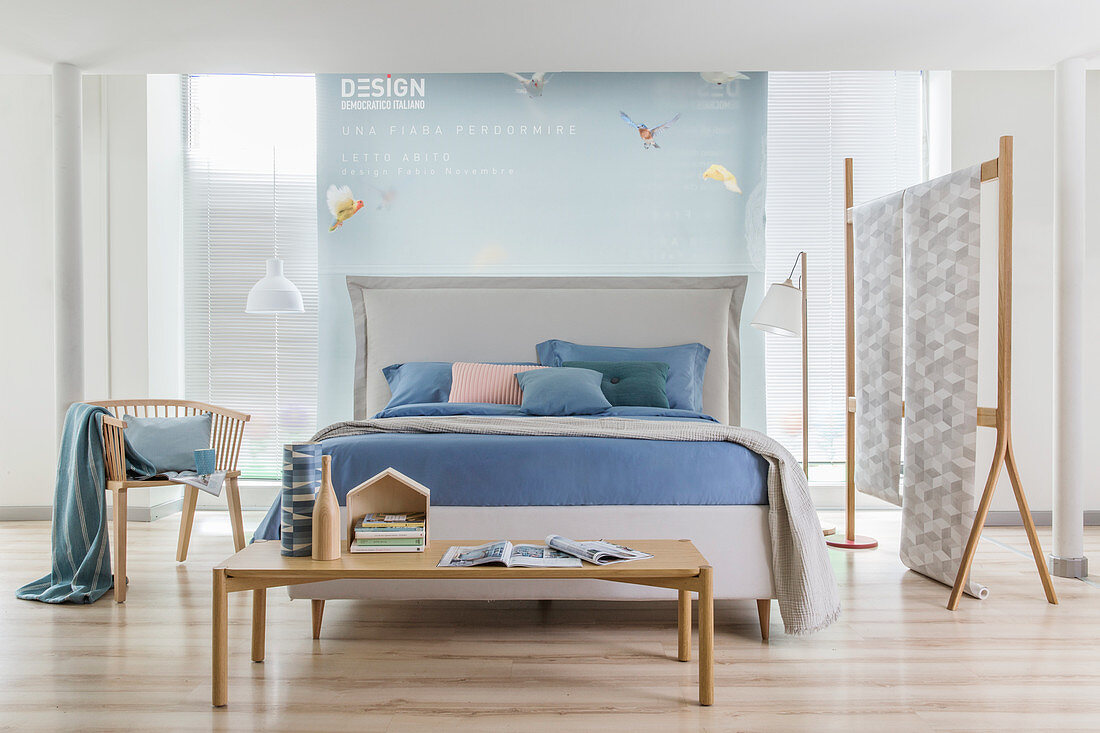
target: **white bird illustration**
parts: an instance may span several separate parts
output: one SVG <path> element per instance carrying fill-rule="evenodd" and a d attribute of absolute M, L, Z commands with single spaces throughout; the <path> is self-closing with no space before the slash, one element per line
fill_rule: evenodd
<path fill-rule="evenodd" d="M 333 183 L 327 190 L 326 198 L 328 207 L 334 219 L 329 231 L 334 231 L 361 209 L 365 206 L 363 201 L 355 199 L 349 186 L 337 186 Z"/>
<path fill-rule="evenodd" d="M 517 73 L 511 72 L 503 72 L 521 82 L 523 89 L 516 92 L 521 92 L 525 91 L 531 98 L 541 97 L 543 92 L 543 87 L 550 77 L 550 72 L 537 72 L 532 74 L 531 78 L 527 78 Z"/>
<path fill-rule="evenodd" d="M 739 80 L 748 79 L 748 76 L 738 71 L 724 71 L 722 72 L 700 72 L 701 78 L 706 82 L 717 85 L 722 85 L 734 80 Z"/>

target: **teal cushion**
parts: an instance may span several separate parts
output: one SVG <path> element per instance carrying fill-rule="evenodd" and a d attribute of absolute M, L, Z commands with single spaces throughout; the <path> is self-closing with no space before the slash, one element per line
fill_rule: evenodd
<path fill-rule="evenodd" d="M 129 446 L 155 467 L 157 473 L 172 471 L 196 471 L 194 451 L 211 447 L 212 414 L 178 417 L 137 417 L 126 415 L 122 419 L 128 424 L 123 434 Z"/>
<path fill-rule="evenodd" d="M 602 376 L 599 372 L 587 369 L 558 367 L 532 370 L 517 373 L 516 378 L 522 390 L 521 410 L 527 414 L 543 416 L 584 415 L 600 413 L 612 407 L 602 393 L 600 385 Z"/>
<path fill-rule="evenodd" d="M 562 366 L 593 370 L 602 373 L 601 388 L 603 393 L 612 406 L 637 406 L 641 407 L 670 408 L 670 403 L 666 388 L 670 367 L 666 362 L 613 362 L 591 361 L 565 361 Z"/>
<path fill-rule="evenodd" d="M 702 344 L 694 343 L 666 347 L 638 348 L 583 345 L 555 339 L 536 344 L 536 350 L 540 364 L 550 366 L 561 366 L 567 361 L 659 362 L 669 364 L 669 375 L 665 386 L 670 408 L 700 412 L 702 408 L 702 388 L 710 349 Z"/>

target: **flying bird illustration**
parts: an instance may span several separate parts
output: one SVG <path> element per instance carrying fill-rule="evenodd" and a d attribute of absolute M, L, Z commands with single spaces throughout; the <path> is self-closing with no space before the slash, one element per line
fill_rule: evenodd
<path fill-rule="evenodd" d="M 372 189 L 379 194 L 379 202 L 376 210 L 388 210 L 397 198 L 397 190 L 392 187 L 384 189 L 377 186 L 371 185 Z"/>
<path fill-rule="evenodd" d="M 712 164 L 703 174 L 703 178 L 719 181 L 731 192 L 741 194 L 742 190 L 739 186 L 736 178 L 730 171 L 720 164 Z"/>
<path fill-rule="evenodd" d="M 679 112 L 672 118 L 660 125 L 650 128 L 645 125 L 634 122 L 625 112 L 620 111 L 620 117 L 626 122 L 636 128 L 646 150 L 652 148 L 658 149 L 661 147 L 656 143 L 654 138 L 656 134 L 669 127 L 680 118 Z"/>
<path fill-rule="evenodd" d="M 341 226 L 364 206 L 364 201 L 355 199 L 350 188 L 346 185 L 339 187 L 333 184 L 327 189 L 327 205 L 334 219 L 329 231 L 334 231 Z"/>
<path fill-rule="evenodd" d="M 519 81 L 523 89 L 516 92 L 526 92 L 530 98 L 542 97 L 543 87 L 548 80 L 550 74 L 547 72 L 537 72 L 532 74 L 531 78 L 527 78 L 517 73 L 511 72 L 503 72 Z"/>
<path fill-rule="evenodd" d="M 735 80 L 739 80 L 748 79 L 748 76 L 738 71 L 725 71 L 723 72 L 700 72 L 700 75 L 705 82 L 717 85 L 723 85 Z"/>

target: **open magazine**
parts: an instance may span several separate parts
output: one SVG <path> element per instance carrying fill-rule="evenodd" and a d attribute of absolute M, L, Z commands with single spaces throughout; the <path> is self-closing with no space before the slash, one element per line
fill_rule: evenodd
<path fill-rule="evenodd" d="M 579 567 L 583 564 L 579 559 L 546 546 L 526 544 L 513 545 L 510 541 L 498 541 L 475 547 L 465 546 L 451 546 L 439 562 L 437 567 L 463 567 L 497 563 L 510 567 Z"/>
<path fill-rule="evenodd" d="M 200 474 L 190 471 L 181 472 L 167 471 L 145 478 L 156 479 L 165 479 L 173 482 L 192 486 L 216 497 L 220 495 L 226 476 L 226 471 L 222 470 L 207 474 Z"/>
<path fill-rule="evenodd" d="M 546 544 L 552 549 L 597 565 L 604 565 L 654 557 L 650 554 L 632 549 L 601 540 L 597 541 L 576 541 L 557 535 L 551 535 L 546 538 Z"/>
<path fill-rule="evenodd" d="M 453 546 L 448 549 L 438 564 L 439 567 L 463 567 L 490 564 L 502 564 L 508 567 L 582 567 L 582 560 L 598 565 L 604 565 L 653 557 L 649 554 L 604 541 L 574 541 L 558 535 L 551 535 L 546 538 L 546 545 L 521 544 L 515 545 L 508 541 L 497 541 L 474 547 L 468 546 Z"/>

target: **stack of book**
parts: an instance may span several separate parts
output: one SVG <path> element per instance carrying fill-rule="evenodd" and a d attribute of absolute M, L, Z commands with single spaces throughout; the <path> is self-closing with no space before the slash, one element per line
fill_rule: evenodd
<path fill-rule="evenodd" d="M 380 513 L 367 514 L 355 527 L 355 540 L 351 548 L 351 553 L 392 552 L 423 552 L 425 548 L 425 538 L 426 516 L 424 512 L 394 514 Z"/>

